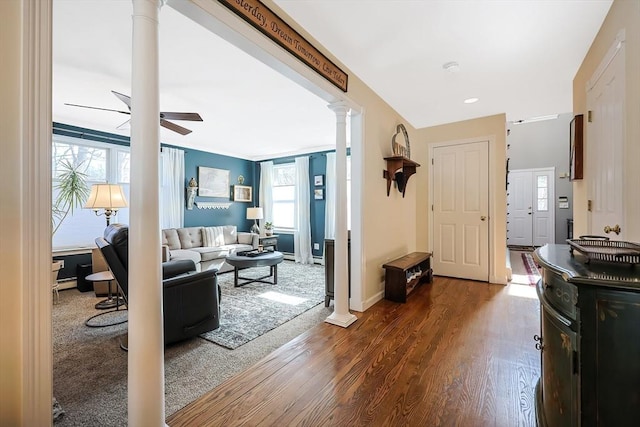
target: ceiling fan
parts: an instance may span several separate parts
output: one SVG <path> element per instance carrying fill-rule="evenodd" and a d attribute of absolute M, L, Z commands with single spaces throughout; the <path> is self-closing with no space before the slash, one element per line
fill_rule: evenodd
<path fill-rule="evenodd" d="M 168 120 L 202 121 L 204 121 L 198 113 L 166 112 L 160 112 L 160 125 L 166 128 L 182 135 L 186 135 L 192 132 L 192 131 Z M 112 90 L 112 93 L 119 99 L 127 105 L 128 111 L 119 110 L 97 107 L 75 104 L 69 103 L 65 103 L 65 105 L 108 111 L 116 112 L 124 114 L 131 115 L 131 97 Z M 128 121 L 117 127 L 121 128 L 124 124 L 128 123 Z"/>

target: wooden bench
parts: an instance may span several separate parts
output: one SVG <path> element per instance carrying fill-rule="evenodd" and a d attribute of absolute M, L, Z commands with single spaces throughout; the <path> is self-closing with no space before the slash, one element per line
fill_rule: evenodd
<path fill-rule="evenodd" d="M 392 301 L 405 303 L 408 295 L 418 284 L 425 281 L 432 282 L 432 270 L 430 264 L 431 253 L 421 252 L 414 252 L 382 265 L 385 270 L 385 298 Z"/>

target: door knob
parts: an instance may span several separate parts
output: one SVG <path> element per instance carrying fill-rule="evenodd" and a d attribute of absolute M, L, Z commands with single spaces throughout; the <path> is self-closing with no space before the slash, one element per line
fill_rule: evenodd
<path fill-rule="evenodd" d="M 486 220 L 486 216 L 482 216 L 480 217 L 481 221 L 485 221 Z"/>
<path fill-rule="evenodd" d="M 608 226 L 608 225 L 604 227 L 604 232 L 607 234 L 611 232 L 615 232 L 617 236 L 618 235 L 620 234 L 621 230 L 620 226 L 617 223 L 614 227 Z"/>

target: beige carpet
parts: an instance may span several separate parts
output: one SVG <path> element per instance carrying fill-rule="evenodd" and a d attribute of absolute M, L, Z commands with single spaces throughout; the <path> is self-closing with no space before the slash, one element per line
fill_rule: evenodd
<path fill-rule="evenodd" d="M 94 293 L 81 293 L 75 289 L 60 291 L 60 303 L 53 306 L 53 333 L 54 337 L 53 360 L 53 392 L 65 413 L 55 426 L 127 426 L 127 353 L 118 348 L 120 340 L 127 332 L 127 323 L 105 328 L 87 328 L 83 321 L 98 312 L 94 307 L 95 303 L 103 299 L 95 297 Z M 200 338 L 194 338 L 165 348 L 165 414 L 170 415 L 232 376 L 246 369 L 284 344 L 324 320 L 333 311 L 333 306 L 326 309 L 322 303 L 301 315 L 234 350 L 230 350 Z M 126 312 L 112 316 L 126 316 Z M 324 288 L 323 282 L 317 285 Z"/>

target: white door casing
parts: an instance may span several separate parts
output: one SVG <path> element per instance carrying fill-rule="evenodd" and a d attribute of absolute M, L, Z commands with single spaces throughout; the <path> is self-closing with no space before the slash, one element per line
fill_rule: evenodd
<path fill-rule="evenodd" d="M 625 61 L 624 34 L 618 34 L 618 40 L 612 47 L 588 84 L 587 91 L 587 108 L 591 116 L 587 115 L 587 140 L 585 146 L 587 165 L 585 176 L 588 180 L 588 198 L 591 202 L 591 210 L 588 214 L 588 224 L 589 234 L 607 236 L 615 240 L 624 240 L 625 231 L 624 210 L 624 150 L 625 128 L 624 108 L 625 102 Z M 613 228 L 617 225 L 620 229 L 620 234 L 605 231 L 607 226 Z"/>
<path fill-rule="evenodd" d="M 441 146 L 433 148 L 433 266 L 434 274 L 445 276 L 485 281 L 489 280 L 489 206 L 488 157 L 489 146 L 488 141 L 466 143 Z"/>

